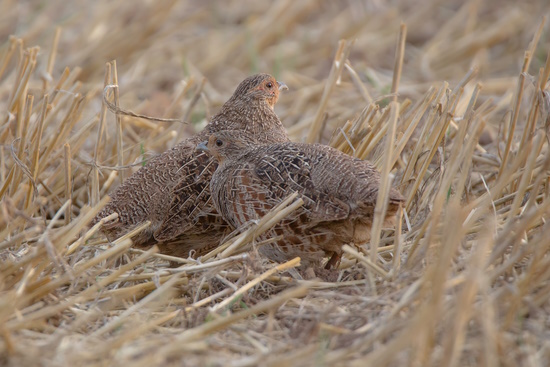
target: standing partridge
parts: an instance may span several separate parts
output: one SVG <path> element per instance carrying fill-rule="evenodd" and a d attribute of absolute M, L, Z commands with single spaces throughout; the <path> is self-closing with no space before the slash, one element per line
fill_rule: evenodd
<path fill-rule="evenodd" d="M 274 261 L 281 262 L 299 256 L 304 267 L 319 266 L 326 256 L 331 256 L 326 267 L 331 268 L 339 262 L 343 244 L 361 245 L 369 240 L 380 183 L 380 174 L 370 162 L 354 158 L 326 145 L 284 142 L 258 146 L 246 135 L 236 131 L 225 131 L 212 134 L 208 140 L 199 144 L 196 149 L 208 152 L 220 163 L 210 182 L 211 193 L 216 209 L 228 223 L 237 228 L 250 221 L 258 220 L 293 192 L 297 192 L 304 202 L 303 206 L 262 236 L 262 240 L 282 235 L 282 240 L 260 246 L 259 252 Z M 396 212 L 404 199 L 396 189 L 391 189 L 384 226 L 393 224 Z"/>
<path fill-rule="evenodd" d="M 152 225 L 131 239 L 138 248 L 158 244 L 161 252 L 176 256 L 188 256 L 190 250 L 195 250 L 198 254 L 203 253 L 216 246 L 230 228 L 227 224 L 217 213 L 210 198 L 209 184 L 211 176 L 217 167 L 217 162 L 208 155 L 195 149 L 196 145 L 213 133 L 222 130 L 240 131 L 257 144 L 289 141 L 286 132 L 273 109 L 279 97 L 280 90 L 287 89 L 285 84 L 277 81 L 269 74 L 258 74 L 247 78 L 239 84 L 231 97 L 201 132 L 179 143 L 171 149 L 155 157 L 130 177 L 111 194 L 111 202 L 93 219 L 92 224 L 116 211 L 119 215 L 118 220 L 103 227 L 102 231 L 111 240 L 118 238 L 146 220 L 150 220 Z"/>

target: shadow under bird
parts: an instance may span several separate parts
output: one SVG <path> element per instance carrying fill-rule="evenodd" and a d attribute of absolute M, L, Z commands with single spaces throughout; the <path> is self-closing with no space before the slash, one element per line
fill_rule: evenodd
<path fill-rule="evenodd" d="M 192 249 L 199 255 L 205 253 L 218 245 L 221 239 L 232 230 L 217 212 L 210 197 L 209 182 L 218 164 L 209 155 L 195 149 L 197 144 L 206 139 L 213 133 L 222 130 L 240 131 L 254 144 L 262 144 L 288 141 L 287 133 L 274 111 L 274 106 L 278 100 L 280 91 L 288 88 L 269 74 L 258 74 L 249 77 L 242 81 L 229 99 L 201 132 L 179 143 L 169 150 L 151 159 L 147 164 L 132 175 L 111 194 L 111 200 L 92 221 L 92 225 L 107 216 L 115 212 L 119 215 L 117 220 L 104 225 L 102 231 L 110 241 L 120 237 L 145 221 L 150 220 L 152 225 L 131 239 L 137 247 L 146 247 L 157 244 L 163 254 L 186 257 Z"/>
<path fill-rule="evenodd" d="M 279 263 L 299 256 L 303 267 L 320 266 L 325 257 L 330 256 L 325 268 L 335 267 L 339 263 L 343 244 L 361 245 L 369 240 L 380 183 L 380 174 L 370 162 L 351 157 L 327 145 L 286 142 L 257 146 L 244 134 L 234 131 L 224 131 L 212 134 L 210 138 L 197 146 L 197 150 L 209 152 L 219 163 L 210 183 L 211 193 L 216 209 L 228 223 L 237 228 L 251 221 L 258 220 L 292 193 L 297 192 L 304 202 L 303 206 L 295 211 L 258 239 L 263 240 L 281 235 L 281 240 L 260 246 L 259 253 Z M 390 191 L 384 226 L 394 224 L 396 211 L 405 198 L 393 187 Z"/>

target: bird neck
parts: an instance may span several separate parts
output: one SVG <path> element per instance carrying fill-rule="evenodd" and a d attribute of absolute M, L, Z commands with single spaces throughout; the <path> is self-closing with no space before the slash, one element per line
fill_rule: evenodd
<path fill-rule="evenodd" d="M 233 100 L 231 99 L 223 105 L 219 113 L 212 118 L 210 129 L 212 132 L 222 130 L 237 130 L 262 131 L 274 129 L 284 129 L 282 124 L 273 110 L 265 100 Z"/>
<path fill-rule="evenodd" d="M 262 110 L 271 111 L 273 114 L 273 109 L 269 105 L 266 99 L 249 97 L 247 98 L 235 98 L 231 97 L 222 107 L 220 113 L 224 113 L 222 112 L 227 111 L 248 110 L 246 109 L 255 110 Z"/>

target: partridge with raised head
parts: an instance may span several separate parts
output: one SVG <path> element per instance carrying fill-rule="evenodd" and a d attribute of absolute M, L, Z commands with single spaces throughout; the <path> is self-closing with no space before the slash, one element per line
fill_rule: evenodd
<path fill-rule="evenodd" d="M 198 254 L 203 253 L 216 246 L 227 233 L 229 226 L 217 213 L 210 198 L 209 185 L 210 179 L 218 164 L 206 154 L 195 149 L 196 145 L 213 133 L 222 130 L 240 131 L 257 144 L 289 141 L 286 132 L 274 111 L 274 107 L 279 97 L 280 90 L 287 89 L 286 84 L 276 81 L 270 74 L 258 74 L 247 78 L 239 84 L 232 96 L 201 132 L 179 143 L 171 149 L 155 157 L 130 177 L 111 194 L 111 202 L 93 219 L 92 224 L 116 211 L 119 215 L 118 220 L 103 227 L 103 231 L 111 241 L 128 232 L 144 221 L 150 220 L 152 225 L 133 238 L 134 244 L 139 247 L 158 244 L 162 252 L 177 256 L 187 257 L 190 250 L 195 250 Z"/>

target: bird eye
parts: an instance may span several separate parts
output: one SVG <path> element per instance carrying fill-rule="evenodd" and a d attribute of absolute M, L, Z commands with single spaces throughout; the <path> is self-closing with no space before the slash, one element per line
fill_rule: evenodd
<path fill-rule="evenodd" d="M 219 139 L 217 139 L 215 143 L 217 145 L 215 146 L 221 147 L 223 145 L 223 141 Z"/>
<path fill-rule="evenodd" d="M 267 88 L 271 89 L 273 87 L 273 83 L 272 82 L 268 82 L 266 85 Z"/>

